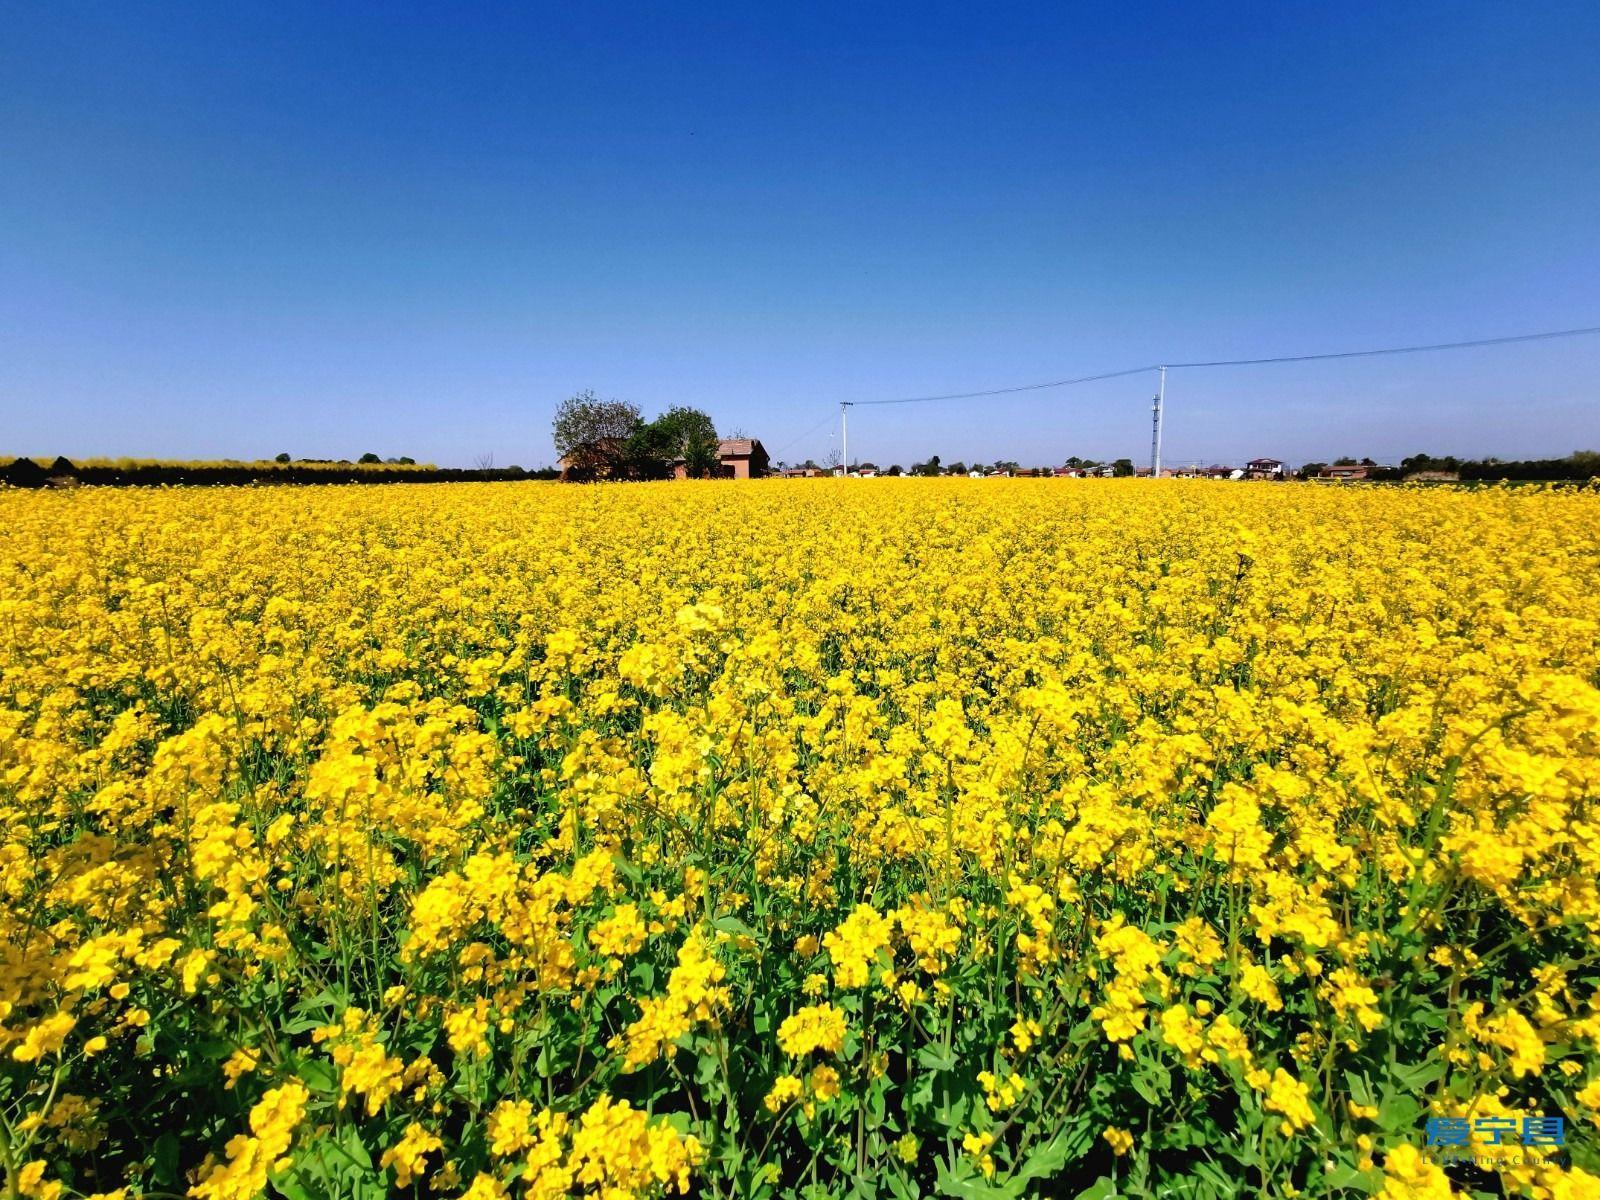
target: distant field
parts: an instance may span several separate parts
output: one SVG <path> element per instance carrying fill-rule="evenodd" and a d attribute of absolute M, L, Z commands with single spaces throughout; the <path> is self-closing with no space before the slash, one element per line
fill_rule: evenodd
<path fill-rule="evenodd" d="M 1446 1195 L 1445 1152 L 1456 1186 L 1550 1197 L 1593 1195 L 1600 1162 L 1600 493 L 1585 490 L 1336 488 L 1243 483 L 917 479 L 557 487 L 545 484 L 0 493 L 0 1196 L 378 1197 L 393 1188 L 451 1197 L 1078 1195 Z"/>

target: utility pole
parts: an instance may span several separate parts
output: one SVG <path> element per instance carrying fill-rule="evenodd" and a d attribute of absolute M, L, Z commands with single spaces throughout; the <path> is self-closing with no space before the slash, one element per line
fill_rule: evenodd
<path fill-rule="evenodd" d="M 1151 475 L 1153 479 L 1160 477 L 1161 465 L 1161 449 L 1162 423 L 1165 383 L 1167 367 L 1161 365 L 1158 393 L 1153 403 L 1153 419 L 1151 465 Z"/>
<path fill-rule="evenodd" d="M 848 478 L 849 470 L 848 440 L 847 423 L 847 411 L 852 402 L 841 402 L 841 434 L 843 457 L 844 475 Z"/>

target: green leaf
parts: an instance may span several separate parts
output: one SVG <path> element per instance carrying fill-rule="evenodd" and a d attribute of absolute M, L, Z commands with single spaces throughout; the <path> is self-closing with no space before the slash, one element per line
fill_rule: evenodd
<path fill-rule="evenodd" d="M 1091 1185 L 1077 1194 L 1075 1200 L 1105 1200 L 1116 1195 L 1116 1183 L 1110 1176 L 1102 1176 Z"/>
<path fill-rule="evenodd" d="M 941 1162 L 936 1185 L 941 1194 L 959 1200 L 1020 1200 L 1027 1186 L 1027 1179 L 1013 1178 L 1001 1184 L 992 1183 L 981 1176 L 966 1158 L 958 1159 L 954 1169 Z"/>
<path fill-rule="evenodd" d="M 1377 1172 L 1363 1172 L 1350 1163 L 1339 1165 L 1323 1176 L 1323 1182 L 1326 1187 L 1333 1189 L 1345 1189 L 1360 1188 L 1364 1190 L 1371 1190 L 1376 1187 L 1379 1177 Z"/>
<path fill-rule="evenodd" d="M 715 930 L 737 936 L 743 936 L 756 939 L 756 933 L 744 922 L 733 915 L 726 915 L 717 918 L 711 922 L 712 928 Z"/>
<path fill-rule="evenodd" d="M 1375 1103 L 1369 1082 L 1364 1077 L 1347 1070 L 1343 1074 L 1350 1097 L 1357 1103 L 1364 1106 L 1371 1106 Z"/>
<path fill-rule="evenodd" d="M 1135 1091 L 1150 1105 L 1159 1107 L 1170 1089 L 1170 1076 L 1162 1071 L 1145 1068 L 1134 1075 L 1131 1081 Z"/>
<path fill-rule="evenodd" d="M 1379 1108 L 1377 1123 L 1380 1129 L 1388 1133 L 1414 1132 L 1423 1109 L 1412 1096 L 1397 1092 L 1391 1092 L 1386 1095 Z"/>
<path fill-rule="evenodd" d="M 1222 1197 L 1238 1196 L 1240 1190 L 1236 1178 L 1230 1176 L 1217 1162 L 1205 1161 L 1196 1165 L 1193 1172 L 1197 1178 L 1209 1185 L 1209 1194 Z"/>
<path fill-rule="evenodd" d="M 1070 1158 L 1078 1156 L 1071 1153 L 1071 1144 L 1065 1131 L 1061 1131 L 1046 1142 L 1034 1146 L 1014 1173 L 1013 1178 L 1024 1180 L 1051 1176 L 1060 1171 Z"/>
<path fill-rule="evenodd" d="M 1440 1059 L 1429 1059 L 1421 1063 L 1408 1066 L 1397 1066 L 1393 1073 L 1394 1079 L 1408 1091 L 1421 1092 L 1444 1076 L 1447 1065 Z"/>

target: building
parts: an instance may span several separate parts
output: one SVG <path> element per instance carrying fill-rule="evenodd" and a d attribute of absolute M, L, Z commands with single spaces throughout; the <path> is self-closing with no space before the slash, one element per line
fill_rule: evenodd
<path fill-rule="evenodd" d="M 721 439 L 718 445 L 719 467 L 716 477 L 740 479 L 758 478 L 767 475 L 769 465 L 767 452 L 757 438 Z M 673 463 L 673 477 L 677 479 L 687 478 L 687 466 L 681 459 Z"/>
<path fill-rule="evenodd" d="M 718 449 L 718 457 L 725 476 L 737 479 L 759 478 L 767 474 L 769 463 L 768 455 L 758 438 L 731 438 L 721 440 Z"/>
<path fill-rule="evenodd" d="M 1284 464 L 1278 460 L 1267 458 L 1257 458 L 1249 461 L 1245 466 L 1246 477 L 1252 479 L 1275 479 L 1282 478 L 1284 474 Z"/>
<path fill-rule="evenodd" d="M 1367 464 L 1336 464 L 1323 468 L 1319 473 L 1319 478 L 1341 481 L 1356 481 L 1368 479 L 1374 468 Z"/>

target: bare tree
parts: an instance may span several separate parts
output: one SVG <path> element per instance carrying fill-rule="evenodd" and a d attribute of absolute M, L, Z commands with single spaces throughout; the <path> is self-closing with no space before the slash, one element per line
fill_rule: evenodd
<path fill-rule="evenodd" d="M 491 451 L 476 456 L 474 460 L 475 469 L 482 471 L 493 470 L 495 463 L 495 454 Z"/>

